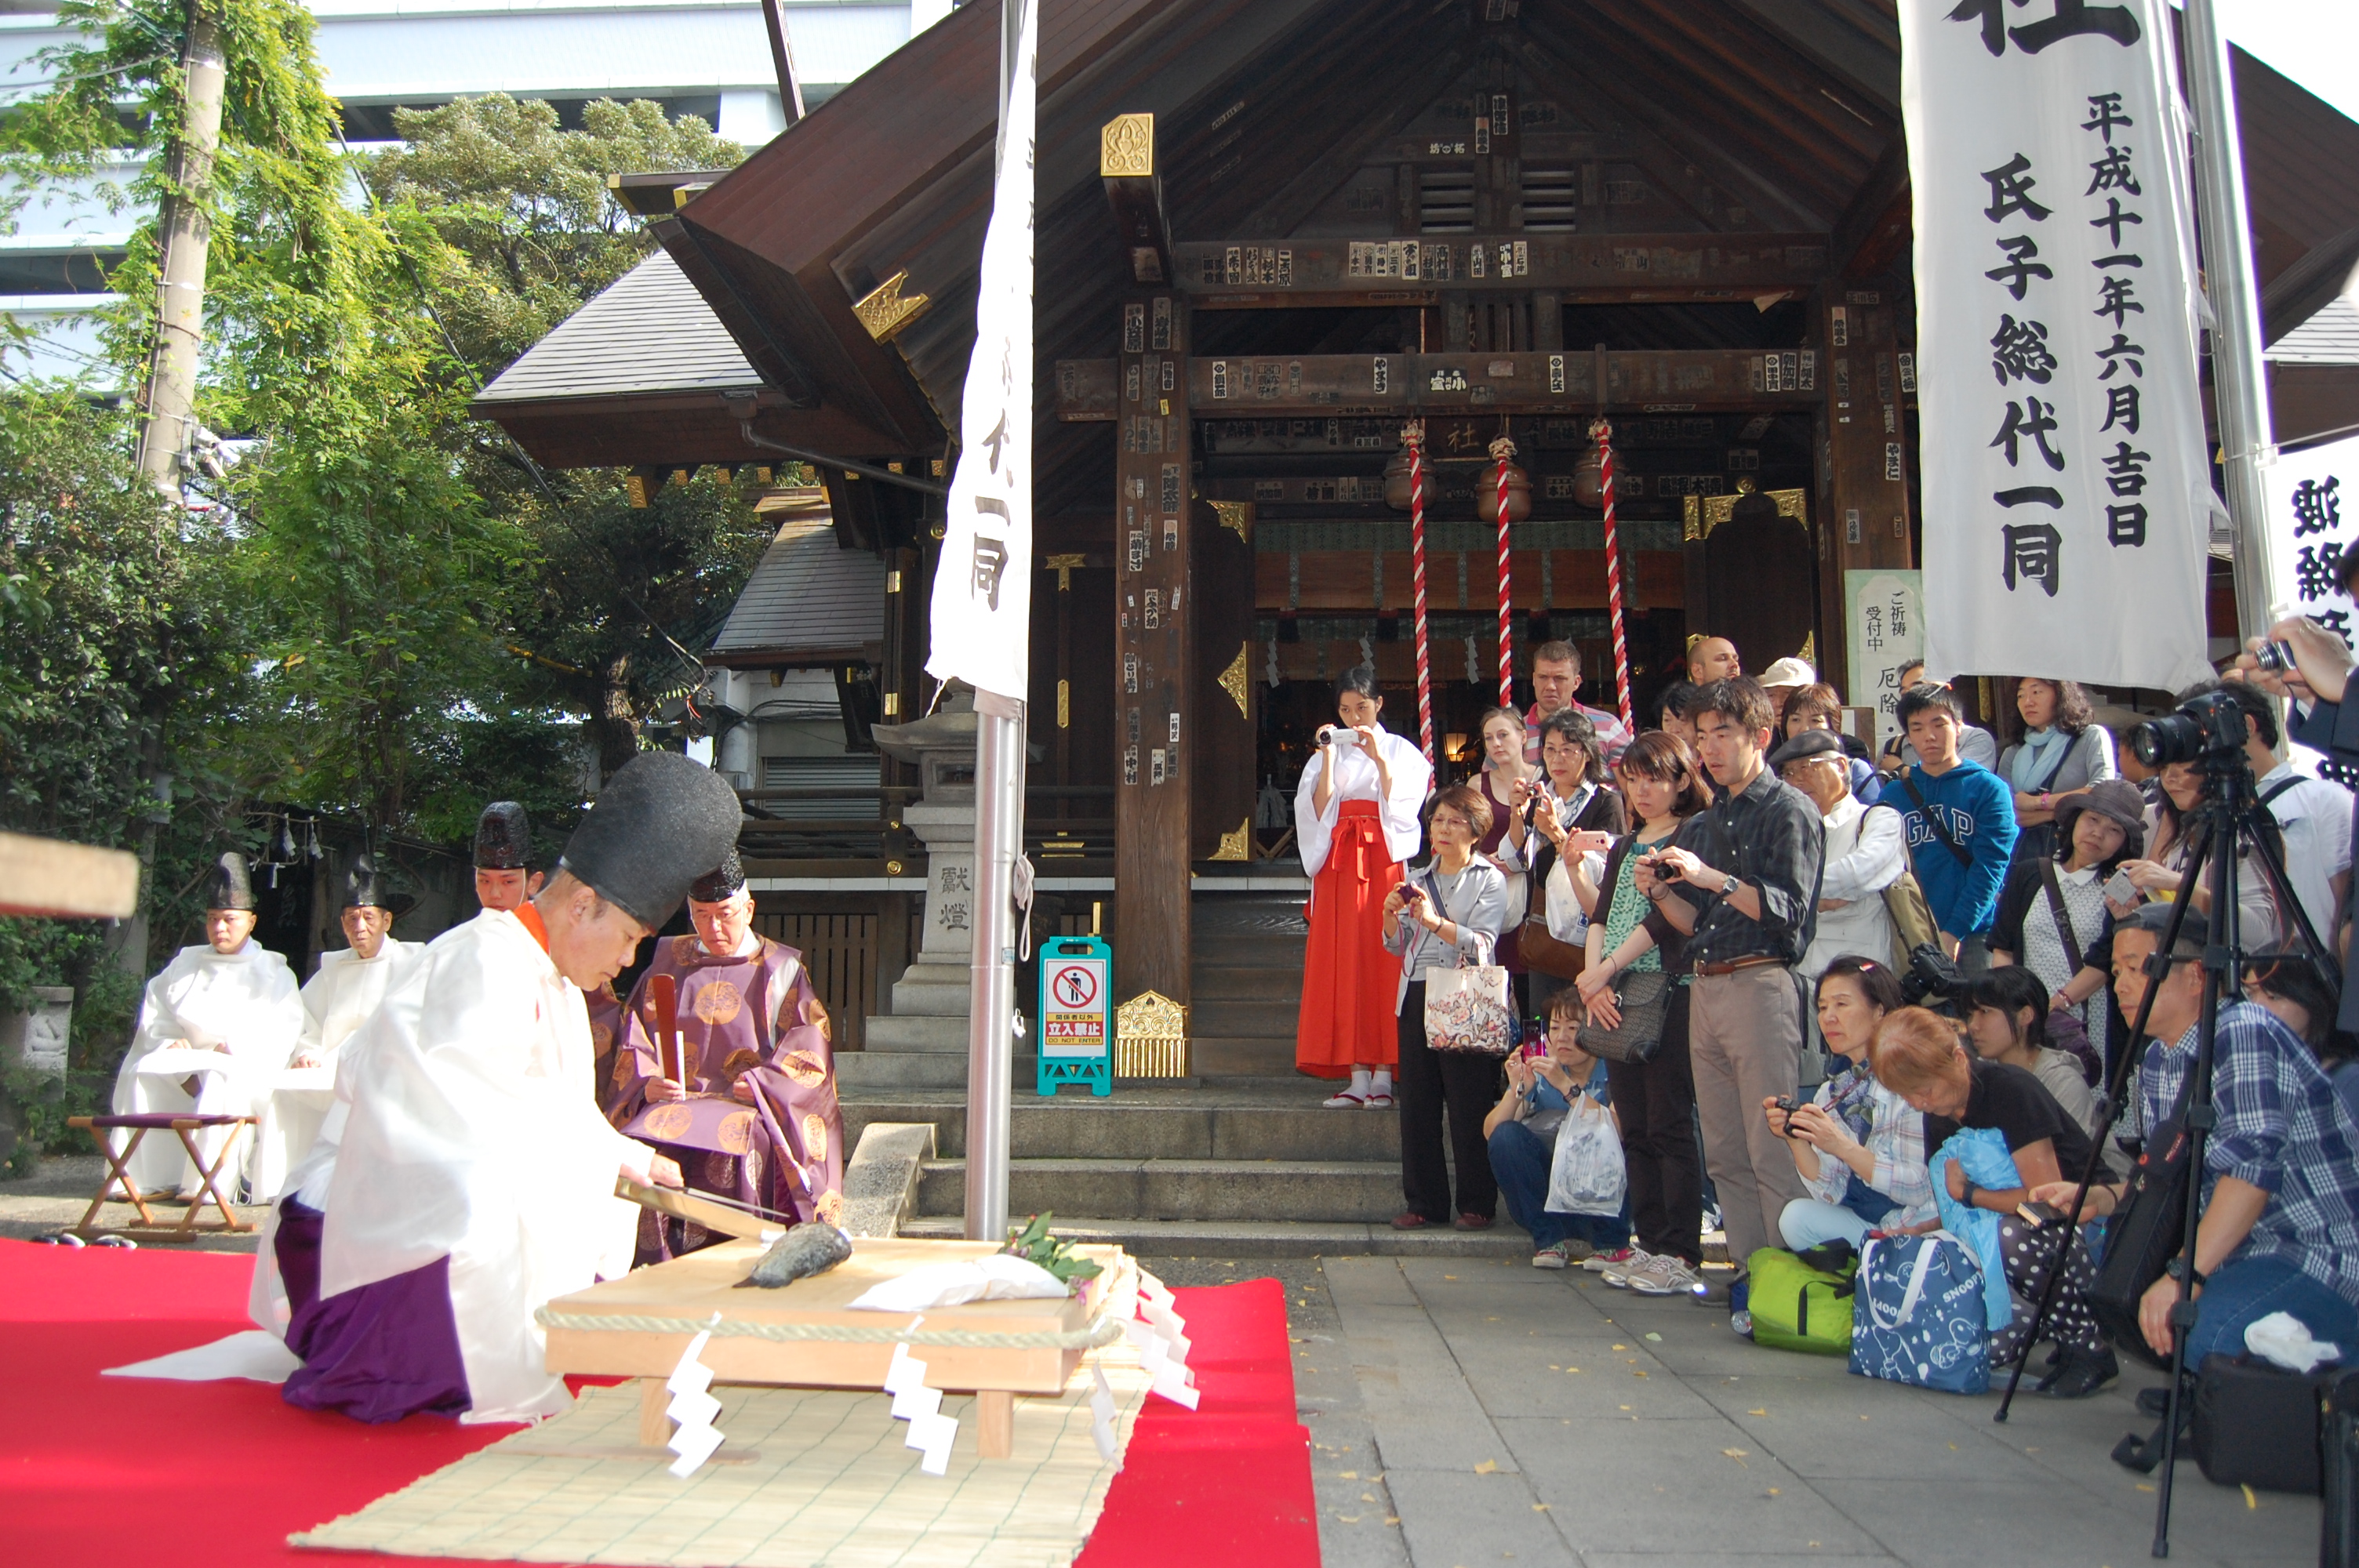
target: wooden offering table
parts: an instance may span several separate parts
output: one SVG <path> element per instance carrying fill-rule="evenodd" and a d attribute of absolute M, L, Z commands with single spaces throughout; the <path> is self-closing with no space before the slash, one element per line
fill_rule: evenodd
<path fill-rule="evenodd" d="M 1136 1287 L 1136 1267 L 1119 1246 L 1076 1248 L 1102 1268 L 1078 1294 L 1053 1300 L 990 1301 L 927 1310 L 913 1333 L 914 1314 L 853 1310 L 848 1304 L 873 1286 L 923 1265 L 978 1259 L 998 1250 L 990 1242 L 861 1238 L 852 1258 L 828 1272 L 777 1289 L 737 1288 L 765 1249 L 756 1240 L 725 1242 L 554 1300 L 541 1310 L 549 1372 L 642 1379 L 641 1443 L 656 1452 L 669 1437 L 665 1385 L 695 1332 L 712 1335 L 700 1357 L 721 1383 L 882 1390 L 898 1340 L 926 1363 L 928 1387 L 975 1393 L 981 1453 L 984 1458 L 1006 1458 L 1012 1451 L 1014 1395 L 1060 1393 L 1088 1349 L 1122 1337 L 1107 1304 Z"/>

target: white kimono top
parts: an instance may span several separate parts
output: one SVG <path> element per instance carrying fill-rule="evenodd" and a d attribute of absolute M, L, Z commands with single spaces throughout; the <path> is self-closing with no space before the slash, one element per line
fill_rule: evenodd
<path fill-rule="evenodd" d="M 225 957 L 205 944 L 184 947 L 147 986 L 136 1033 L 119 1071 L 111 1104 L 117 1114 L 195 1110 L 206 1114 L 248 1115 L 269 1076 L 287 1062 L 303 1019 L 295 978 L 284 957 L 249 938 L 238 951 Z M 183 1193 L 195 1190 L 195 1175 L 177 1138 L 150 1131 L 132 1162 L 132 1173 L 144 1190 L 177 1184 Z M 210 1161 L 223 1133 L 210 1131 L 197 1134 L 199 1147 Z M 224 1172 L 224 1194 L 234 1198 L 237 1172 Z M 194 1098 L 180 1086 L 192 1076 L 201 1081 Z"/>
<path fill-rule="evenodd" d="M 336 1130 L 291 1178 L 308 1203 L 326 1178 L 320 1290 L 323 1297 L 366 1286 L 446 1258 L 452 1312 L 472 1400 L 465 1421 L 521 1421 L 555 1413 L 571 1403 L 562 1380 L 545 1369 L 543 1334 L 532 1314 L 549 1300 L 628 1271 L 639 1210 L 612 1195 L 618 1169 L 645 1181 L 654 1151 L 614 1130 L 598 1112 L 585 1002 L 515 914 L 493 911 L 443 934 L 346 1046 L 337 1076 Z M 257 1322 L 283 1334 L 275 1279 L 267 1279 L 273 1239 L 266 1237 L 254 1296 Z"/>
<path fill-rule="evenodd" d="M 1384 756 L 1392 785 L 1389 795 L 1379 797 L 1376 765 L 1356 745 L 1319 747 L 1307 764 L 1298 789 L 1295 811 L 1298 847 L 1306 876 L 1316 876 L 1328 859 L 1342 802 L 1356 798 L 1377 804 L 1387 851 L 1394 862 L 1405 861 L 1417 852 L 1423 838 L 1419 813 L 1431 784 L 1432 769 L 1415 741 L 1380 729 L 1377 744 Z M 1323 814 L 1313 809 L 1317 784 L 1332 761 L 1336 768 L 1335 787 Z"/>
<path fill-rule="evenodd" d="M 341 1045 L 376 1009 L 389 989 L 424 959 L 426 944 L 397 941 L 387 937 L 373 958 L 360 959 L 351 947 L 321 953 L 318 970 L 300 989 L 304 1022 L 290 1056 L 310 1052 L 322 1066 L 332 1066 Z"/>

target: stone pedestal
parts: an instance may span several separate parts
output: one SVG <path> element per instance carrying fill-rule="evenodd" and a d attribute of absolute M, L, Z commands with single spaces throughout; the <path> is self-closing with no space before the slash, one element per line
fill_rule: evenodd
<path fill-rule="evenodd" d="M 976 716 L 962 698 L 950 699 L 961 705 L 904 725 L 873 727 L 879 749 L 920 769 L 921 798 L 903 809 L 902 822 L 927 847 L 929 881 L 918 952 L 891 989 L 891 1015 L 868 1019 L 865 1057 L 886 1053 L 928 1053 L 936 1058 L 931 1065 L 840 1062 L 839 1071 L 890 1075 L 897 1083 L 912 1075 L 962 1083 L 972 995 L 971 973 L 974 876 Z"/>
<path fill-rule="evenodd" d="M 0 1014 L 0 1065 L 22 1067 L 41 1073 L 61 1075 L 67 1070 L 71 1020 L 74 993 L 70 987 L 34 987 L 32 1010 L 21 1014 Z"/>

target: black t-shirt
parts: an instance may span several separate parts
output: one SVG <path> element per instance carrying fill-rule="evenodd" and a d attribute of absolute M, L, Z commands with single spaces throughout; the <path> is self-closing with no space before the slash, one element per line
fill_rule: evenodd
<path fill-rule="evenodd" d="M 1973 1058 L 1970 1061 L 1972 1086 L 1966 1108 L 1960 1119 L 1925 1116 L 1926 1152 L 1930 1155 L 1962 1128 L 2000 1130 L 2011 1153 L 2045 1138 L 2051 1141 L 2061 1176 L 2074 1180 L 2090 1154 L 2090 1140 L 2032 1072 L 2011 1065 Z"/>

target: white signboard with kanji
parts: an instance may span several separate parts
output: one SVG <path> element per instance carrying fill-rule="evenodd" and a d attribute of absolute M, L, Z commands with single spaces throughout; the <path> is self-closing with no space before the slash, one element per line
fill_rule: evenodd
<path fill-rule="evenodd" d="M 1925 651 L 1930 674 L 2029 676 L 2175 690 L 2208 675 L 2203 589 L 2212 496 L 2198 380 L 2196 290 L 2188 144 L 2173 61 L 2171 13 L 2165 0 L 1901 0 L 1903 107 L 1914 201 L 1924 526 Z"/>

